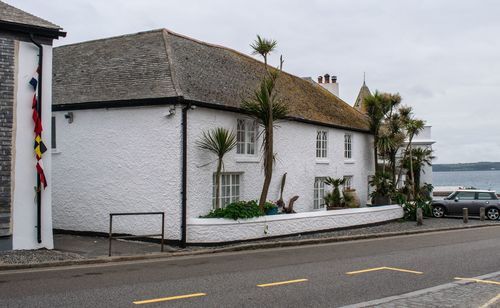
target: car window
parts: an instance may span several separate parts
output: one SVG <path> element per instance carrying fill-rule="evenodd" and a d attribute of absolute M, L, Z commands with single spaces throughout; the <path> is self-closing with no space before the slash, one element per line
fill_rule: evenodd
<path fill-rule="evenodd" d="M 458 199 L 461 200 L 474 200 L 475 198 L 475 193 L 473 192 L 459 192 L 457 195 Z"/>
<path fill-rule="evenodd" d="M 491 193 L 485 192 L 479 192 L 477 198 L 479 200 L 490 200 L 494 199 Z"/>

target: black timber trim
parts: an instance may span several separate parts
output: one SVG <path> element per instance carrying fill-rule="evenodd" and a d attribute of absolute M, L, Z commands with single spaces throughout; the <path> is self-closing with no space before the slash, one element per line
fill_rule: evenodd
<path fill-rule="evenodd" d="M 57 104 L 52 104 L 52 111 L 63 111 L 76 110 L 99 109 L 119 108 L 128 107 L 155 106 L 178 104 L 180 104 L 183 97 L 179 96 L 177 97 L 148 98 L 144 99 L 118 100 L 108 101 L 87 102 L 79 103 Z"/>
<path fill-rule="evenodd" d="M 233 112 L 243 114 L 248 114 L 242 108 L 213 103 L 209 103 L 193 100 L 183 99 L 182 95 L 175 97 L 151 98 L 142 99 L 120 100 L 97 102 L 70 103 L 66 104 L 53 104 L 52 109 L 54 111 L 81 110 L 90 109 L 116 108 L 129 107 L 154 106 L 176 104 L 190 104 L 193 106 L 201 107 L 218 110 Z M 357 132 L 371 134 L 369 130 L 365 130 L 351 127 L 320 122 L 297 117 L 289 116 L 286 120 L 298 122 L 320 126 Z"/>
<path fill-rule="evenodd" d="M 66 36 L 66 32 L 64 32 L 59 29 L 42 27 L 38 26 L 22 24 L 15 23 L 3 21 L 0 21 L 0 27 L 4 30 L 12 31 L 13 32 L 30 33 L 34 35 L 47 37 L 55 39 Z"/>

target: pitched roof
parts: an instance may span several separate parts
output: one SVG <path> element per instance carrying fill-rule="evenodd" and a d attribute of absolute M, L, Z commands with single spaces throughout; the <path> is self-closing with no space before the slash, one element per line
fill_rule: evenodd
<path fill-rule="evenodd" d="M 1 1 L 0 2 L 0 21 L 17 24 L 32 26 L 49 29 L 57 30 L 62 29 L 61 27 L 41 18 L 26 12 L 10 5 Z"/>
<path fill-rule="evenodd" d="M 366 85 L 365 81 L 363 81 L 363 83 L 362 87 L 361 87 L 354 105 L 354 109 L 355 108 L 361 112 L 366 113 L 366 107 L 364 103 L 365 98 L 371 96 L 371 93 L 369 89 Z"/>
<path fill-rule="evenodd" d="M 264 64 L 251 57 L 231 49 L 198 41 L 163 29 L 57 47 L 54 51 L 53 104 L 101 103 L 122 100 L 147 99 L 177 97 L 212 105 L 239 108 L 241 102 L 250 96 L 258 87 L 265 70 Z M 310 121 L 357 130 L 368 131 L 368 121 L 366 116 L 318 85 L 284 72 L 278 79 L 277 89 L 278 97 L 288 105 L 291 117 L 300 120 Z"/>

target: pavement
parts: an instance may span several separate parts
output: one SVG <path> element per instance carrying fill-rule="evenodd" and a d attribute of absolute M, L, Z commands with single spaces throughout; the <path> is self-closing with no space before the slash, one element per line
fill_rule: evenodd
<path fill-rule="evenodd" d="M 500 261 L 500 226 L 364 240 L 282 248 L 179 257 L 170 259 L 145 260 L 116 263 L 0 272 L 0 307 L 130 307 L 139 305 L 181 307 L 337 307 L 351 305 L 381 307 L 480 307 L 493 300 L 500 291 L 499 279 Z M 410 293 L 435 287 L 419 295 Z M 455 280 L 456 277 L 489 281 Z M 378 304 L 371 301 L 386 299 Z M 399 297 L 408 293 L 408 297 Z"/>

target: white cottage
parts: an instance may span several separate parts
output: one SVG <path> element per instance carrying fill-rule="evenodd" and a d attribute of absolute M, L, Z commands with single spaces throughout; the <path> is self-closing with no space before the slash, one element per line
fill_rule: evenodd
<path fill-rule="evenodd" d="M 265 72 L 264 64 L 251 57 L 228 48 L 202 42 L 163 29 L 63 46 L 54 49 L 53 115 L 58 136 L 53 145 L 53 185 L 54 227 L 58 229 L 107 233 L 109 212 L 164 211 L 166 215 L 166 239 L 190 243 L 190 221 L 209 212 L 213 207 L 215 158 L 195 144 L 205 130 L 220 126 L 234 130 L 238 136 L 238 147 L 226 156 L 221 191 L 222 205 L 237 200 L 251 200 L 259 197 L 263 182 L 258 125 L 240 110 L 240 102 L 252 94 Z M 368 178 L 373 174 L 372 141 L 366 116 L 319 85 L 284 72 L 280 77 L 277 90 L 280 98 L 289 106 L 290 116 L 279 124 L 275 132 L 276 165 L 268 199 L 278 200 L 281 175 L 288 173 L 284 196 L 286 200 L 295 195 L 300 196 L 294 207 L 297 212 L 324 211 L 323 197 L 327 187 L 322 183 L 325 177 L 347 177 L 351 187 L 356 189 L 363 203 L 368 199 Z M 141 217 L 117 220 L 116 232 L 139 234 L 157 232 L 158 221 Z"/>
<path fill-rule="evenodd" d="M 51 151 L 45 151 L 43 146 L 36 137 L 40 137 L 43 143 L 49 147 L 51 142 L 52 41 L 65 35 L 59 26 L 0 1 L 0 172 L 0 250 L 48 248 L 53 248 L 51 208 Z M 33 145 L 38 152 L 37 158 Z M 39 124 L 35 129 L 35 122 Z M 44 189 L 44 182 L 48 184 Z"/>

